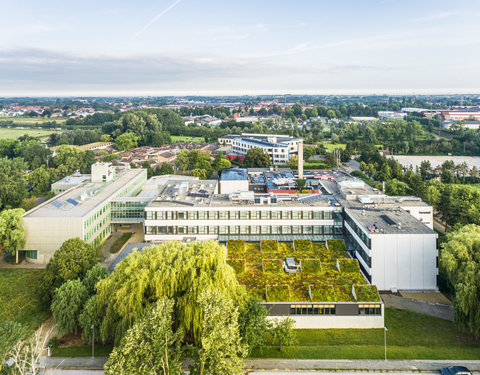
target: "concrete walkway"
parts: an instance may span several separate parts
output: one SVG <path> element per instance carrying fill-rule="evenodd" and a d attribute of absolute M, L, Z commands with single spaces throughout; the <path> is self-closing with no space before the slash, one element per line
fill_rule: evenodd
<path fill-rule="evenodd" d="M 249 370 L 313 370 L 317 369 L 340 370 L 366 370 L 389 371 L 437 371 L 444 367 L 455 365 L 462 365 L 467 367 L 472 371 L 480 371 L 480 360 L 467 360 L 463 361 L 459 360 L 390 360 L 386 361 L 382 360 L 332 360 L 324 359 L 320 360 L 310 359 L 249 359 L 245 361 L 245 368 Z M 89 370 L 102 369 L 107 359 L 106 357 L 99 357 L 93 358 L 89 357 L 73 358 L 49 357 L 42 357 L 40 364 L 41 368 L 54 369 L 87 369 Z"/>
<path fill-rule="evenodd" d="M 436 304 L 402 297 L 397 295 L 391 294 L 381 294 L 381 298 L 385 304 L 385 307 L 394 307 L 398 309 L 414 311 L 415 312 L 443 319 L 453 321 L 454 316 L 452 307 L 448 305 L 440 304 Z"/>

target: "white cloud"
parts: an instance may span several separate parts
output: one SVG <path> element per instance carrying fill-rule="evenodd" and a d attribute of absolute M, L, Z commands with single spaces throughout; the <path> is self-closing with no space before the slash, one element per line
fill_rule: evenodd
<path fill-rule="evenodd" d="M 440 20 L 448 18 L 455 16 L 459 14 L 458 12 L 437 12 L 432 14 L 431 14 L 410 20 L 410 22 L 425 22 L 437 20 Z"/>

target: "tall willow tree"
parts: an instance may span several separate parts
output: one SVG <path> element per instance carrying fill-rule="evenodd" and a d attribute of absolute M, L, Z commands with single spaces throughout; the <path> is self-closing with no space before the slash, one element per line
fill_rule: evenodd
<path fill-rule="evenodd" d="M 237 301 L 241 298 L 235 275 L 233 269 L 226 264 L 226 248 L 213 241 L 206 241 L 184 244 L 177 242 L 170 242 L 146 249 L 141 253 L 133 253 L 119 264 L 114 272 L 107 278 L 100 281 L 96 286 L 97 290 L 96 302 L 102 310 L 103 321 L 99 330 L 103 341 L 113 338 L 117 344 L 135 321 L 142 316 L 145 310 L 162 297 L 167 297 L 175 300 L 174 313 L 174 326 L 183 330 L 198 343 L 201 337 L 202 327 L 202 309 L 198 301 L 199 297 L 204 290 L 208 289 L 217 290 L 227 297 Z"/>
<path fill-rule="evenodd" d="M 449 279 L 455 289 L 454 306 L 454 311 L 455 321 L 464 333 L 471 333 L 478 337 L 480 336 L 480 226 L 471 224 L 452 232 L 447 235 L 447 241 L 443 246 L 440 260 L 441 264 L 445 269 Z"/>

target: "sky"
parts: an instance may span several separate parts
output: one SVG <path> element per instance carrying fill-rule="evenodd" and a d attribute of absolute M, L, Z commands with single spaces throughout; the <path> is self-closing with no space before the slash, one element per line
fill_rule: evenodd
<path fill-rule="evenodd" d="M 0 8 L 0 96 L 240 95 L 271 94 L 374 94 L 480 93 L 480 0 L 179 0 L 1 0 Z"/>

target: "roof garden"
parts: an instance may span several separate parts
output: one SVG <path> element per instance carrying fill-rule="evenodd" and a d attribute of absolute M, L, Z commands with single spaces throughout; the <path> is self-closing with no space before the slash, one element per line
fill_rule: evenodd
<path fill-rule="evenodd" d="M 265 240 L 255 243 L 248 243 L 242 240 L 230 240 L 227 244 L 228 256 L 227 263 L 233 267 L 240 285 L 244 286 L 248 293 L 256 294 L 265 302 L 381 302 L 376 286 L 368 284 L 360 271 L 358 261 L 349 257 L 343 240 L 327 240 L 327 242 L 313 242 L 309 240 L 297 240 L 293 242 L 281 243 L 274 240 Z M 298 269 L 286 272 L 284 267 L 286 258 L 293 258 Z"/>

